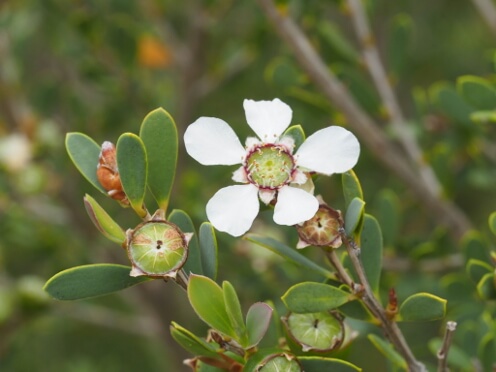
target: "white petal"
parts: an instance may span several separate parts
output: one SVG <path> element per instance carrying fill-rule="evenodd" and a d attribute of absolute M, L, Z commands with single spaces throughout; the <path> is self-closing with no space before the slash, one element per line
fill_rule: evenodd
<path fill-rule="evenodd" d="M 302 171 L 298 169 L 297 168 L 293 174 L 291 183 L 302 185 L 306 183 L 308 178 L 306 174 Z"/>
<path fill-rule="evenodd" d="M 297 165 L 324 174 L 342 173 L 347 171 L 354 167 L 358 160 L 360 152 L 360 146 L 356 137 L 350 131 L 338 126 L 331 126 L 318 131 L 308 137 L 298 150 L 296 154 Z"/>
<path fill-rule="evenodd" d="M 274 199 L 276 192 L 275 190 L 266 190 L 260 189 L 259 192 L 259 196 L 262 202 L 267 205 Z"/>
<path fill-rule="evenodd" d="M 290 136 L 284 136 L 277 142 L 280 145 L 282 145 L 292 154 L 295 147 L 295 140 Z"/>
<path fill-rule="evenodd" d="M 258 138 L 254 137 L 247 137 L 246 141 L 245 142 L 245 146 L 247 151 L 251 149 L 250 148 L 261 144 L 261 142 Z"/>
<path fill-rule="evenodd" d="M 274 211 L 274 221 L 280 225 L 287 225 L 289 226 L 304 222 L 312 218 L 318 210 L 319 204 L 316 198 L 307 192 L 298 188 L 288 186 L 284 186 L 279 190 L 277 200 Z"/>
<path fill-rule="evenodd" d="M 289 125 L 291 123 L 292 115 L 292 110 L 288 105 L 278 99 L 275 99 L 271 101 L 262 101 L 244 100 L 244 106 L 247 123 L 262 141 L 268 143 L 274 143 Z"/>
<path fill-rule="evenodd" d="M 220 189 L 209 201 L 206 207 L 206 211 L 208 218 L 212 224 L 217 230 L 229 233 L 231 235 L 237 237 L 249 230 L 253 222 L 259 211 L 258 188 L 251 184 L 246 185 L 236 185 Z"/>
<path fill-rule="evenodd" d="M 188 126 L 184 135 L 184 140 L 187 153 L 201 164 L 206 165 L 226 165 L 241 164 L 245 151 L 238 138 L 230 126 L 224 121 L 218 118 L 206 117 L 201 117 Z"/>
<path fill-rule="evenodd" d="M 241 183 L 249 183 L 246 172 L 243 166 L 242 166 L 233 172 L 232 179 L 233 181 Z"/>

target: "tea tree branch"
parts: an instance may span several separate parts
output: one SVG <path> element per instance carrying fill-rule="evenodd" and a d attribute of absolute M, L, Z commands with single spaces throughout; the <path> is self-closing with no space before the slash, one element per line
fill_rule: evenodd
<path fill-rule="evenodd" d="M 486 23 L 493 35 L 496 36 L 496 8 L 492 0 L 472 0 L 479 13 Z"/>
<path fill-rule="evenodd" d="M 438 372 L 448 372 L 447 362 L 447 358 L 450 346 L 451 346 L 452 339 L 458 323 L 451 321 L 447 321 L 445 333 L 442 345 L 437 354 L 438 362 Z"/>

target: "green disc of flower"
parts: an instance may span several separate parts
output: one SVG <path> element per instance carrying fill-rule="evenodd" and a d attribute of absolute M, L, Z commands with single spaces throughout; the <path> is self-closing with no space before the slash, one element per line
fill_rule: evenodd
<path fill-rule="evenodd" d="M 304 371 L 299 363 L 294 357 L 290 355 L 283 354 L 279 355 L 272 356 L 267 359 L 262 363 L 264 363 L 263 367 L 257 370 L 261 372 L 277 372 L 281 371 L 288 372 L 299 372 Z"/>
<path fill-rule="evenodd" d="M 151 221 L 143 224 L 137 227 L 131 236 L 128 246 L 128 252 L 130 259 L 136 267 L 146 275 L 153 276 L 162 276 L 172 271 L 176 271 L 182 267 L 187 257 L 187 246 L 185 237 L 179 229 L 174 225 L 165 221 Z"/>
<path fill-rule="evenodd" d="M 247 156 L 245 166 L 248 178 L 256 185 L 260 187 L 274 189 L 284 185 L 290 180 L 295 164 L 292 156 L 284 147 L 270 144 L 268 145 L 260 146 L 256 148 Z"/>
<path fill-rule="evenodd" d="M 315 350 L 324 351 L 333 350 L 341 344 L 344 338 L 344 328 L 340 320 L 332 314 L 328 312 L 321 312 L 317 313 L 311 313 L 303 314 L 291 313 L 285 322 L 289 332 L 294 340 L 302 346 L 303 351 Z"/>

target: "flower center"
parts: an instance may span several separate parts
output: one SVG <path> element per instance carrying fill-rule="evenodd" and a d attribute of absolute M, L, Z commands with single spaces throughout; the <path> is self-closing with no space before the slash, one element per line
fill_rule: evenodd
<path fill-rule="evenodd" d="M 291 180 L 293 172 L 296 168 L 293 156 L 285 147 L 273 144 L 265 144 L 254 147 L 247 156 L 244 165 L 248 180 L 259 188 L 275 190 L 289 183 Z"/>

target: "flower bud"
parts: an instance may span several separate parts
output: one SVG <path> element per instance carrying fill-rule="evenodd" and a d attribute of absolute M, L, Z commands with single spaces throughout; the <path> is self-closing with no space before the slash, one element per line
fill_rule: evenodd
<path fill-rule="evenodd" d="M 152 218 L 151 220 L 140 224 L 133 230 L 128 230 L 126 247 L 132 266 L 131 276 L 169 277 L 174 278 L 185 263 L 188 255 L 188 244 L 193 233 L 184 233 L 174 224 L 165 220 L 159 210 Z"/>
<path fill-rule="evenodd" d="M 117 165 L 116 154 L 116 148 L 114 144 L 106 140 L 102 145 L 97 168 L 97 179 L 111 198 L 118 201 L 124 205 L 130 205 L 126 195 L 123 190 Z"/>
<path fill-rule="evenodd" d="M 340 247 L 342 243 L 340 234 L 340 230 L 344 225 L 341 213 L 339 210 L 335 210 L 326 205 L 320 198 L 318 198 L 321 202 L 318 210 L 315 215 L 311 219 L 296 226 L 298 233 L 300 239 L 296 248 L 304 248 L 311 245 L 314 246 L 322 246 L 336 248 Z"/>
<path fill-rule="evenodd" d="M 339 347 L 342 343 L 345 337 L 344 327 L 341 318 L 331 312 L 321 312 L 317 313 L 310 313 L 304 314 L 290 313 L 288 316 L 281 318 L 291 339 L 299 345 L 303 352 L 315 351 L 316 352 L 329 352 Z"/>

